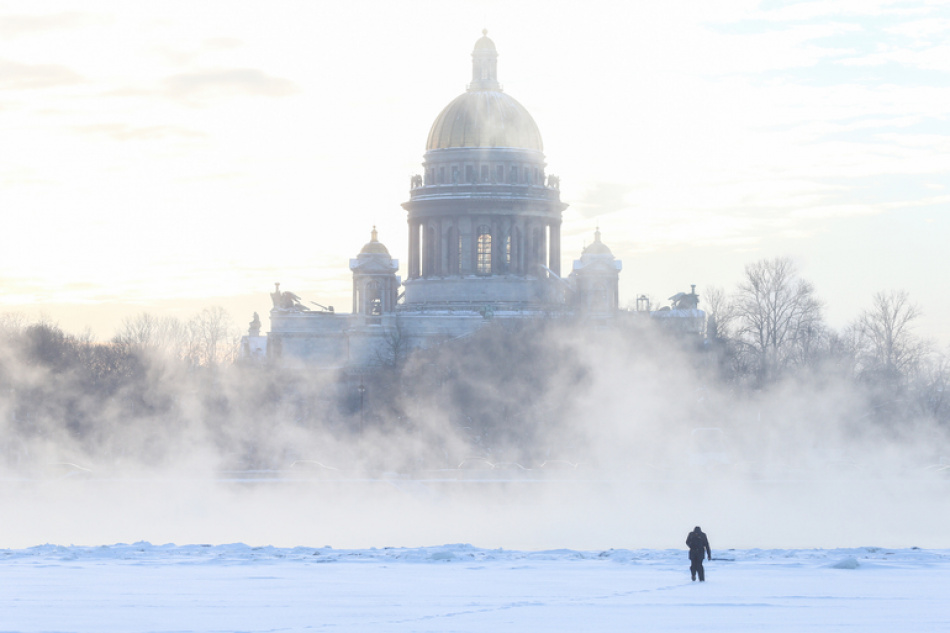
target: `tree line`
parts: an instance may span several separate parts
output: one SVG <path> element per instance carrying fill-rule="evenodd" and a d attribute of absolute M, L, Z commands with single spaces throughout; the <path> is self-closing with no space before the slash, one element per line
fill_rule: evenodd
<path fill-rule="evenodd" d="M 195 420 L 214 421 L 218 390 L 213 385 L 219 371 L 236 361 L 240 336 L 223 307 L 206 308 L 187 320 L 143 314 L 125 319 L 115 335 L 109 341 L 99 342 L 89 334 L 70 334 L 48 319 L 30 320 L 17 313 L 0 316 L 0 467 L 66 459 L 71 455 L 101 455 L 109 459 L 160 462 L 177 444 L 168 440 L 177 431 L 195 426 Z M 222 426 L 218 420 L 208 427 Z"/>
<path fill-rule="evenodd" d="M 658 429 L 668 429 L 678 415 L 664 411 L 668 399 L 681 397 L 676 409 L 701 413 L 705 406 L 695 394 L 711 389 L 739 403 L 795 383 L 805 395 L 817 383 L 847 384 L 859 410 L 852 418 L 876 427 L 910 429 L 922 421 L 950 432 L 950 357 L 914 330 L 922 310 L 904 291 L 881 291 L 849 325 L 837 331 L 825 323 L 821 299 L 788 258 L 749 263 L 741 282 L 730 292 L 709 287 L 701 305 L 708 313 L 709 335 L 699 350 L 672 336 L 659 336 L 650 320 L 618 319 L 618 328 L 586 328 L 568 319 L 490 323 L 471 336 L 412 351 L 399 336 L 392 343 L 393 353 L 381 354 L 377 366 L 355 373 L 239 358 L 240 333 L 222 308 L 206 308 L 188 319 L 141 314 L 125 319 L 111 340 L 99 342 L 87 334 L 69 334 L 52 322 L 0 315 L 0 468 L 89 455 L 106 463 L 163 464 L 200 446 L 212 448 L 219 467 L 266 468 L 328 453 L 338 456 L 359 442 L 378 442 L 377 462 L 393 461 L 392 469 L 423 464 L 446 466 L 465 454 L 488 454 L 528 462 L 579 451 L 590 430 L 617 416 L 636 424 L 636 417 L 658 416 Z"/>
<path fill-rule="evenodd" d="M 704 307 L 708 316 L 710 343 L 717 360 L 719 379 L 750 389 L 763 389 L 782 380 L 805 376 L 834 376 L 850 380 L 870 394 L 875 403 L 875 416 L 890 420 L 925 416 L 950 426 L 950 404 L 946 390 L 950 383 L 950 356 L 933 342 L 919 335 L 915 328 L 923 311 L 904 290 L 885 290 L 873 295 L 868 306 L 843 328 L 836 330 L 824 322 L 823 305 L 811 283 L 802 278 L 790 257 L 758 260 L 746 266 L 742 280 L 731 293 L 717 287 L 707 288 Z"/>

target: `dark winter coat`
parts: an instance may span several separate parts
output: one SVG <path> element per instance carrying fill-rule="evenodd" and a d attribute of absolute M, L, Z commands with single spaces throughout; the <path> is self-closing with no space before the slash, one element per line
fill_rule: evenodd
<path fill-rule="evenodd" d="M 689 533 L 686 540 L 686 544 L 689 548 L 689 556 L 690 560 L 694 560 L 702 561 L 705 555 L 711 558 L 711 550 L 706 533 L 694 531 Z"/>

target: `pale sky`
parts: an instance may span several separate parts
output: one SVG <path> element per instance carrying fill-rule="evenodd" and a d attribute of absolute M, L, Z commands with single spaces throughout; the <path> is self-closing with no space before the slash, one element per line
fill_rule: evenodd
<path fill-rule="evenodd" d="M 485 27 L 499 50 L 498 80 L 533 115 L 541 130 L 549 172 L 560 176 L 565 212 L 561 239 L 565 271 L 599 225 L 605 242 L 622 261 L 621 305 L 632 305 L 641 293 L 661 301 L 691 285 L 735 287 L 746 264 L 765 257 L 792 256 L 825 303 L 828 324 L 839 328 L 858 315 L 878 290 L 905 289 L 926 313 L 917 332 L 950 344 L 947 239 L 950 235 L 950 3 L 907 0 L 623 2 L 322 2 L 318 1 L 50 2 L 0 1 L 0 312 L 44 313 L 72 332 L 88 327 L 102 339 L 110 337 L 123 317 L 143 311 L 187 317 L 204 306 L 223 305 L 242 328 L 258 310 L 266 328 L 273 282 L 310 300 L 350 311 L 349 263 L 376 227 L 405 275 L 409 178 L 420 171 L 429 125 L 470 80 L 472 47 Z"/>

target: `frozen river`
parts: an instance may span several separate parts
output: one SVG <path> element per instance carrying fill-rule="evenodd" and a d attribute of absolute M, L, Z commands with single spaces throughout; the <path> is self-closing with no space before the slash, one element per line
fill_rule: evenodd
<path fill-rule="evenodd" d="M 950 630 L 950 550 L 860 548 L 828 550 L 713 550 L 717 560 L 707 563 L 707 583 L 690 582 L 685 550 L 531 551 L 490 550 L 464 545 L 412 548 L 360 549 L 250 547 L 245 545 L 184 546 L 137 544 L 93 547 L 42 546 L 0 551 L 0 631 L 77 633 L 351 631 L 393 632 L 666 631 L 847 631 L 874 632 Z"/>

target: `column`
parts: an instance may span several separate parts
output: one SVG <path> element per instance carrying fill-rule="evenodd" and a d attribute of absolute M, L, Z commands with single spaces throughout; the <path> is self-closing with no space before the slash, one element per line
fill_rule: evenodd
<path fill-rule="evenodd" d="M 437 276 L 444 276 L 447 267 L 444 260 L 444 245 L 445 241 L 443 236 L 444 226 L 441 218 L 435 219 L 436 225 L 434 232 L 435 242 L 433 245 L 433 273 Z"/>
<path fill-rule="evenodd" d="M 542 225 L 540 229 L 541 236 L 540 237 L 541 242 L 538 263 L 542 264 L 546 266 L 548 263 L 548 247 L 549 243 L 548 239 L 549 227 L 546 225 Z M 546 272 L 540 270 L 539 275 L 546 276 Z"/>
<path fill-rule="evenodd" d="M 409 279 L 414 279 L 419 277 L 420 252 L 419 235 L 419 224 L 409 219 L 409 265 L 407 273 Z"/>
<path fill-rule="evenodd" d="M 550 224 L 549 268 L 559 276 L 561 275 L 560 268 L 561 257 L 560 248 L 560 222 Z"/>

